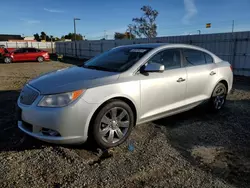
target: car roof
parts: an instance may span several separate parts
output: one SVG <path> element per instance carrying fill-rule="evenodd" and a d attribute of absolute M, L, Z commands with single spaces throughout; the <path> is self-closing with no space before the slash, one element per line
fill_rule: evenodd
<path fill-rule="evenodd" d="M 124 45 L 119 47 L 125 47 L 140 48 L 155 48 L 166 45 L 169 45 L 169 43 L 148 43 L 144 44 L 138 44 Z"/>
<path fill-rule="evenodd" d="M 202 48 L 194 45 L 185 44 L 177 43 L 146 43 L 144 44 L 139 44 L 125 45 L 119 46 L 122 47 L 138 48 L 152 48 L 152 49 L 160 47 L 167 47 L 167 46 L 171 47 L 186 48 L 191 48 L 195 49 L 193 48 L 200 50 L 206 50 Z"/>
<path fill-rule="evenodd" d="M 37 49 L 33 47 L 20 47 L 22 48 L 18 48 L 21 49 Z"/>
<path fill-rule="evenodd" d="M 216 61 L 221 61 L 221 59 L 217 56 L 211 52 L 205 49 L 198 46 L 186 44 L 177 43 L 173 44 L 169 43 L 146 43 L 144 44 L 138 44 L 126 45 L 120 46 L 121 48 L 125 47 L 136 48 L 153 48 L 151 49 L 160 48 L 168 47 L 173 48 L 186 48 L 190 49 L 199 50 L 207 53 L 211 55 L 215 60 Z M 117 48 L 119 48 L 118 46 Z"/>

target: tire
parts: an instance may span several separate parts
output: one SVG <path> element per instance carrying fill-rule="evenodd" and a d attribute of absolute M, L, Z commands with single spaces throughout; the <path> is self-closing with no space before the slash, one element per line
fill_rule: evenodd
<path fill-rule="evenodd" d="M 41 63 L 42 62 L 44 61 L 44 58 L 41 56 L 40 55 L 37 59 L 37 61 Z"/>
<path fill-rule="evenodd" d="M 4 59 L 4 63 L 8 64 L 11 63 L 12 63 L 12 58 L 10 57 L 5 57 Z"/>
<path fill-rule="evenodd" d="M 214 89 L 209 102 L 210 110 L 214 112 L 217 112 L 223 108 L 225 104 L 227 95 L 227 90 L 226 86 L 222 83 L 218 83 Z"/>
<path fill-rule="evenodd" d="M 131 109 L 129 105 L 122 101 L 118 100 L 112 100 L 100 109 L 95 117 L 96 118 L 92 121 L 93 123 L 90 128 L 91 138 L 99 147 L 103 149 L 107 149 L 113 147 L 115 147 L 121 144 L 127 139 L 131 132 L 135 122 L 134 117 L 133 111 Z"/>

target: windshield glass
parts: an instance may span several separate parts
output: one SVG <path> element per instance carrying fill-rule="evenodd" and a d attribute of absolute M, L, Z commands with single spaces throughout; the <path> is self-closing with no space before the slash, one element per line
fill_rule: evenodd
<path fill-rule="evenodd" d="M 104 53 L 86 62 L 83 67 L 88 68 L 100 70 L 115 72 L 122 72 L 128 69 L 149 51 L 153 48 L 139 48 L 127 47 L 123 47 L 121 48 L 117 48 Z"/>

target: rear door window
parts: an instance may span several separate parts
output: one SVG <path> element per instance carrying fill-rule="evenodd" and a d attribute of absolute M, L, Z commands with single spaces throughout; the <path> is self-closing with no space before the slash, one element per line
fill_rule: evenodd
<path fill-rule="evenodd" d="M 16 54 L 24 53 L 25 49 L 24 51 L 24 48 L 20 48 L 18 49 L 17 49 L 13 52 Z"/>
<path fill-rule="evenodd" d="M 34 48 L 28 48 L 28 52 L 34 53 L 38 51 Z"/>

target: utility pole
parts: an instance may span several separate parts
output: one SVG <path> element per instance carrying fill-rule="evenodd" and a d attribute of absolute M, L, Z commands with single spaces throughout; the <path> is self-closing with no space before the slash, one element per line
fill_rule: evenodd
<path fill-rule="evenodd" d="M 129 27 L 130 41 L 132 38 L 131 34 L 132 30 L 131 32 L 131 27 Z"/>
<path fill-rule="evenodd" d="M 81 20 L 79 18 L 75 18 L 73 19 L 74 23 L 74 36 L 75 50 L 75 55 L 77 58 L 77 51 L 76 38 L 76 20 Z"/>
<path fill-rule="evenodd" d="M 106 39 L 106 30 L 104 30 L 104 39 Z"/>
<path fill-rule="evenodd" d="M 51 36 L 51 49 L 53 55 L 53 36 L 51 34 L 50 38 Z"/>
<path fill-rule="evenodd" d="M 230 61 L 233 67 L 234 67 L 235 55 L 236 44 L 236 40 L 234 40 L 234 23 L 235 25 L 234 20 L 232 20 L 232 27 L 231 42 L 232 40 L 230 47 L 231 52 L 231 56 Z"/>
<path fill-rule="evenodd" d="M 234 19 L 232 22 L 232 34 L 234 31 Z"/>
<path fill-rule="evenodd" d="M 201 33 L 201 30 L 197 30 L 200 36 Z"/>

